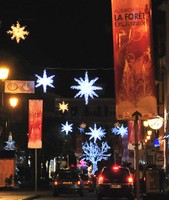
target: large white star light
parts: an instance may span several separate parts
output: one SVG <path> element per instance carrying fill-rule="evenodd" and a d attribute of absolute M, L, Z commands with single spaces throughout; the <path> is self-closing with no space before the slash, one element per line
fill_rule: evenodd
<path fill-rule="evenodd" d="M 79 79 L 75 78 L 73 79 L 80 85 L 75 86 L 71 86 L 71 89 L 75 89 L 80 91 L 74 96 L 74 98 L 79 97 L 81 98 L 83 95 L 85 99 L 85 103 L 87 106 L 88 102 L 88 99 L 89 97 L 94 98 L 94 96 L 98 97 L 98 96 L 94 90 L 102 90 L 103 88 L 98 86 L 94 86 L 94 84 L 98 79 L 98 77 L 95 78 L 90 81 L 89 82 L 88 72 L 86 71 L 84 80 L 80 77 Z"/>
<path fill-rule="evenodd" d="M 25 40 L 26 36 L 30 35 L 29 34 L 29 32 L 25 30 L 26 26 L 21 27 L 18 21 L 17 22 L 16 26 L 14 25 L 11 26 L 11 30 L 7 31 L 7 34 L 13 35 L 11 37 L 12 40 L 16 38 L 16 42 L 19 43 L 20 42 L 20 38 L 21 39 Z"/>
<path fill-rule="evenodd" d="M 93 137 L 94 138 L 94 142 L 95 144 L 97 139 L 101 140 L 103 136 L 104 138 L 106 133 L 105 130 L 101 128 L 101 127 L 97 129 L 96 124 L 94 124 L 94 128 L 93 130 L 90 126 L 89 128 L 91 132 L 85 133 L 87 135 L 91 135 L 89 139 L 90 141 Z"/>
<path fill-rule="evenodd" d="M 69 132 L 72 132 L 72 128 L 73 124 L 69 124 L 67 120 L 65 124 L 60 124 L 62 125 L 61 132 L 66 132 L 66 134 L 67 136 Z"/>
<path fill-rule="evenodd" d="M 121 135 L 123 137 L 126 135 L 128 135 L 128 127 L 124 127 L 123 123 L 121 126 L 119 126 L 112 128 L 112 133 L 114 133 L 116 135 Z"/>
<path fill-rule="evenodd" d="M 35 86 L 36 88 L 42 85 L 43 86 L 43 90 L 45 94 L 47 90 L 47 86 L 54 88 L 53 83 L 52 85 L 53 81 L 53 78 L 56 76 L 54 75 L 47 77 L 46 70 L 44 70 L 43 73 L 43 77 L 40 77 L 40 76 L 36 74 L 34 75 L 38 78 L 37 83 Z"/>

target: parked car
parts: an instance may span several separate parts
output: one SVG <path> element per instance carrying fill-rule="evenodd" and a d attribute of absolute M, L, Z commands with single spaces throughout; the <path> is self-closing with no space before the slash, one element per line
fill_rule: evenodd
<path fill-rule="evenodd" d="M 84 186 L 84 190 L 88 190 L 89 192 L 93 192 L 95 187 L 94 180 L 91 176 L 90 178 L 87 174 L 80 174 L 80 176 L 83 182 Z"/>
<path fill-rule="evenodd" d="M 114 166 L 104 167 L 103 169 L 98 176 L 96 184 L 96 191 L 97 197 L 98 199 L 102 199 L 102 197 L 116 197 L 120 198 L 124 197 L 130 199 L 128 200 L 133 200 L 134 198 L 134 194 L 133 177 L 130 172 L 128 168 L 117 165 L 112 165 Z"/>
<path fill-rule="evenodd" d="M 60 194 L 80 194 L 78 195 L 83 196 L 84 192 L 84 187 L 83 182 L 80 177 L 78 173 L 76 171 L 68 170 L 63 170 L 59 172 L 58 173 L 54 179 L 53 184 L 53 196 L 58 196 Z"/>

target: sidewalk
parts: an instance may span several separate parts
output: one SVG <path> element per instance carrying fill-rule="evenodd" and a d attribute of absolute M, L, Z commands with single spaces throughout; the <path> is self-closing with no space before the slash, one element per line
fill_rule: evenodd
<path fill-rule="evenodd" d="M 41 195 L 38 191 L 37 194 L 33 191 L 18 191 L 12 190 L 14 191 L 10 190 L 12 191 L 0 191 L 0 200 L 29 200 L 37 198 L 40 198 Z"/>

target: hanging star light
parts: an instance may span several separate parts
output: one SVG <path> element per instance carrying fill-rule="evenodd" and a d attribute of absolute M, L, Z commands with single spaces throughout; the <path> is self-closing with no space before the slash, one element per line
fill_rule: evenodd
<path fill-rule="evenodd" d="M 89 82 L 88 72 L 86 71 L 84 80 L 80 77 L 79 79 L 75 78 L 73 79 L 80 85 L 75 86 L 71 86 L 71 89 L 81 90 L 74 96 L 74 98 L 79 97 L 81 98 L 83 95 L 85 99 L 85 103 L 87 106 L 88 102 L 88 99 L 89 97 L 94 98 L 94 96 L 98 97 L 98 96 L 94 90 L 102 90 L 103 88 L 98 86 L 94 86 L 94 84 L 98 79 L 98 77 L 95 78 L 90 81 Z"/>
<path fill-rule="evenodd" d="M 19 43 L 21 39 L 25 40 L 26 36 L 30 35 L 29 34 L 29 32 L 25 30 L 26 26 L 21 27 L 18 21 L 17 20 L 16 26 L 14 25 L 11 26 L 11 30 L 8 30 L 7 33 L 8 34 L 12 35 L 11 38 L 13 41 L 16 37 L 16 42 Z"/>
<path fill-rule="evenodd" d="M 69 132 L 72 132 L 72 128 L 73 124 L 69 124 L 67 120 L 65 124 L 61 124 L 62 126 L 61 132 L 66 132 L 66 134 L 67 136 Z"/>
<path fill-rule="evenodd" d="M 37 83 L 35 86 L 36 88 L 42 85 L 43 86 L 43 90 L 45 94 L 47 90 L 47 86 L 54 88 L 53 84 L 52 86 L 53 81 L 53 77 L 54 79 L 55 75 L 53 75 L 49 77 L 47 77 L 46 70 L 44 70 L 43 73 L 43 77 L 38 76 L 40 75 L 35 74 L 36 77 L 38 78 Z"/>
<path fill-rule="evenodd" d="M 112 133 L 114 133 L 116 135 L 121 135 L 123 137 L 126 135 L 128 135 L 128 127 L 124 127 L 123 123 L 121 126 L 116 127 L 112 128 Z"/>
<path fill-rule="evenodd" d="M 86 128 L 86 123 L 82 122 L 78 128 L 78 130 L 81 132 L 79 133 L 84 133 L 84 129 Z"/>
<path fill-rule="evenodd" d="M 62 103 L 59 103 L 59 111 L 62 111 L 63 114 L 67 109 L 68 112 L 68 104 L 65 104 L 64 100 Z"/>
<path fill-rule="evenodd" d="M 106 133 L 103 131 L 106 131 L 101 128 L 101 127 L 97 129 L 96 124 L 94 124 L 94 128 L 93 130 L 90 126 L 89 128 L 91 132 L 85 133 L 87 135 L 91 135 L 89 139 L 90 141 L 93 137 L 94 138 L 94 142 L 95 144 L 97 139 L 101 140 L 103 136 L 104 138 Z"/>

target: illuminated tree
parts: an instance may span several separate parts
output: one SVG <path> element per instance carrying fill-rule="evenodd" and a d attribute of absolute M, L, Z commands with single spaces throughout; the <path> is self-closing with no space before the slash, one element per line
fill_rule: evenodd
<path fill-rule="evenodd" d="M 84 159 L 91 162 L 93 166 L 92 174 L 94 174 L 98 169 L 98 165 L 97 167 L 98 161 L 104 160 L 107 160 L 110 155 L 112 154 L 106 154 L 108 150 L 109 148 L 110 150 L 110 148 L 107 143 L 108 142 L 102 142 L 102 144 L 101 148 L 96 144 L 98 143 L 94 143 L 90 141 L 90 143 L 86 142 L 82 144 L 82 149 L 84 153 L 82 156 Z"/>

